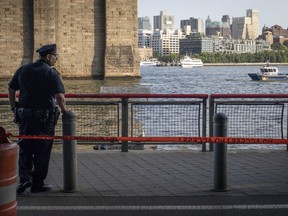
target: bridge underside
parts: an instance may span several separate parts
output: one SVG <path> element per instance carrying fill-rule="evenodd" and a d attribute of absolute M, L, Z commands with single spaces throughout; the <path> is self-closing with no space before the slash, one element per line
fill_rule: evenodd
<path fill-rule="evenodd" d="M 1 77 L 11 77 L 19 66 L 23 64 L 37 59 L 38 56 L 35 50 L 42 45 L 56 42 L 59 55 L 59 59 L 57 64 L 57 68 L 64 77 L 93 77 L 97 78 L 118 77 L 140 77 L 140 70 L 137 37 L 137 1 L 133 0 L 101 0 L 61 1 L 53 0 L 39 1 L 41 0 L 21 1 L 8 0 L 0 2 L 0 14 L 1 38 L 0 48 L 5 51 L 0 61 Z"/>

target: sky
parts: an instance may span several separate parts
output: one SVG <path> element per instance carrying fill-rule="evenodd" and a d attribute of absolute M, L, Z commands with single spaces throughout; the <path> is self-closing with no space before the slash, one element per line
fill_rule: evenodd
<path fill-rule="evenodd" d="M 242 17 L 246 16 L 246 9 L 255 9 L 259 10 L 259 32 L 264 25 L 270 27 L 276 24 L 282 26 L 282 28 L 287 29 L 288 25 L 288 1 L 286 0 L 271 1 L 263 0 L 201 0 L 196 1 L 192 0 L 138 0 L 138 17 L 142 17 L 146 16 L 150 17 L 150 21 L 153 26 L 153 16 L 159 16 L 161 11 L 167 10 L 168 15 L 174 16 L 175 28 L 179 28 L 180 24 L 180 20 L 185 19 L 189 19 L 190 17 L 199 18 L 203 18 L 204 24 L 209 14 L 212 21 L 221 21 L 222 15 L 229 15 L 232 22 L 232 17 Z"/>

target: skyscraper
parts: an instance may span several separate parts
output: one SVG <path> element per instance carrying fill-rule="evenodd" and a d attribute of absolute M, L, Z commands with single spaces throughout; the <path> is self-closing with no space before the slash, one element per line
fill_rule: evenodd
<path fill-rule="evenodd" d="M 256 39 L 259 35 L 259 10 L 252 9 L 248 9 L 246 12 L 246 16 L 251 18 L 251 25 L 248 27 L 250 27 L 248 31 L 249 33 L 249 37 L 252 39 Z"/>
<path fill-rule="evenodd" d="M 246 12 L 246 17 L 241 17 L 233 18 L 232 23 L 232 37 L 235 39 L 241 39 L 254 40 L 258 37 L 259 33 L 259 11 L 254 9 L 248 9 Z"/>
<path fill-rule="evenodd" d="M 168 15 L 167 11 L 161 11 L 160 14 L 160 16 L 154 16 L 153 24 L 153 28 L 155 32 L 157 29 L 161 31 L 166 29 L 169 30 L 174 31 L 174 16 L 172 16 Z"/>
<path fill-rule="evenodd" d="M 191 26 L 191 32 L 205 33 L 204 32 L 204 24 L 203 19 L 199 18 L 190 17 L 190 19 L 185 20 L 181 20 L 180 23 L 180 27 L 183 31 L 186 27 L 187 26 Z"/>
<path fill-rule="evenodd" d="M 230 26 L 231 23 L 229 15 L 223 15 L 221 21 L 224 23 L 228 23 Z"/>
<path fill-rule="evenodd" d="M 146 16 L 144 17 L 139 17 L 138 20 L 138 29 L 147 30 L 151 31 L 152 30 L 150 20 L 150 18 Z"/>

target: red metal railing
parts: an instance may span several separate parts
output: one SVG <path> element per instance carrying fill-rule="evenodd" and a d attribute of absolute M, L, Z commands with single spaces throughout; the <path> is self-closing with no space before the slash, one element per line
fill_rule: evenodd
<path fill-rule="evenodd" d="M 66 94 L 68 106 L 77 113 L 77 118 L 78 135 L 88 136 L 94 136 L 137 137 L 143 135 L 141 130 L 145 131 L 145 137 L 199 137 L 206 138 L 208 133 L 210 138 L 213 136 L 213 117 L 216 112 L 223 112 L 227 115 L 229 120 L 228 125 L 229 137 L 264 139 L 283 139 L 287 138 L 287 115 L 288 94 L 178 94 Z M 0 112 L 1 110 L 0 125 L 4 123 L 5 129 L 12 131 L 15 135 L 17 129 L 13 122 L 12 114 L 9 108 L 7 94 L 0 94 Z M 202 150 L 206 151 L 206 144 L 202 142 L 204 140 L 198 139 L 202 146 Z M 61 131 L 61 124 L 59 123 L 58 133 L 58 136 Z M 212 142 L 209 149 L 213 150 Z"/>

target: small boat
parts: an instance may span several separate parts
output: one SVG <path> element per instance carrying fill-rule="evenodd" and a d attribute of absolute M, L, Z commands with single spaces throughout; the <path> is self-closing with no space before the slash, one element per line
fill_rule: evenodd
<path fill-rule="evenodd" d="M 180 63 L 181 67 L 186 68 L 201 67 L 203 66 L 203 63 L 201 59 L 195 58 L 190 58 L 190 57 L 186 55 L 185 57 L 184 55 L 184 58 L 180 60 Z"/>
<path fill-rule="evenodd" d="M 250 73 L 248 74 L 253 81 L 288 81 L 288 75 L 286 74 L 280 74 L 278 68 L 276 67 L 270 66 L 269 62 L 268 62 L 261 68 L 259 73 Z"/>
<path fill-rule="evenodd" d="M 157 61 L 151 60 L 145 60 L 147 61 L 142 61 L 140 62 L 140 66 L 156 66 L 157 65 Z"/>

